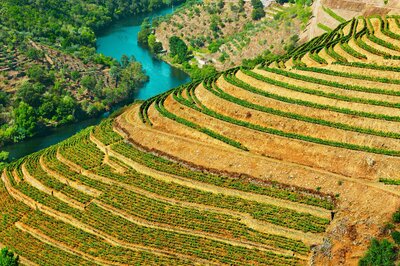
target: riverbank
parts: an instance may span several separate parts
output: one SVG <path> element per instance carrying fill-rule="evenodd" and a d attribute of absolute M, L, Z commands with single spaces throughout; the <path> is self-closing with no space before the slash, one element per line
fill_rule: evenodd
<path fill-rule="evenodd" d="M 155 57 L 148 51 L 137 44 L 137 34 L 140 28 L 142 21 L 146 18 L 151 18 L 173 13 L 173 8 L 164 8 L 154 12 L 138 15 L 132 18 L 125 18 L 117 21 L 107 28 L 98 32 L 97 41 L 97 53 L 106 55 L 120 61 L 122 55 L 134 56 L 137 61 L 141 63 L 146 73 L 149 77 L 149 81 L 133 94 L 131 98 L 122 103 L 129 104 L 136 100 L 144 100 L 175 87 L 190 81 L 189 76 L 184 72 L 170 65 Z M 84 128 L 99 123 L 107 114 L 98 117 L 86 120 L 49 130 L 47 134 L 31 138 L 15 144 L 5 146 L 1 149 L 10 153 L 9 158 L 14 160 L 57 143 L 71 136 Z"/>

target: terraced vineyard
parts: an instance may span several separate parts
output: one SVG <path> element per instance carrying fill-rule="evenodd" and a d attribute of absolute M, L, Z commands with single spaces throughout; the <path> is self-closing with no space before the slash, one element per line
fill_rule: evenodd
<path fill-rule="evenodd" d="M 373 17 L 354 19 L 302 46 L 275 62 L 266 62 L 253 69 L 235 68 L 201 81 L 195 81 L 142 102 L 135 103 L 116 118 L 104 120 L 100 125 L 90 128 L 59 144 L 10 164 L 3 170 L 0 189 L 2 221 L 0 225 L 0 246 L 6 245 L 20 255 L 24 264 L 117 265 L 135 264 L 150 265 L 305 265 L 311 263 L 318 265 L 353 265 L 363 255 L 371 237 L 378 235 L 384 225 L 400 205 L 400 67 L 399 63 L 400 29 L 398 17 Z"/>

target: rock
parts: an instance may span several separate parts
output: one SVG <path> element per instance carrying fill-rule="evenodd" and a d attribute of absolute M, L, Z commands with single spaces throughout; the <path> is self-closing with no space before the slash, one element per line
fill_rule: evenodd
<path fill-rule="evenodd" d="M 376 162 L 373 158 L 369 157 L 366 159 L 368 166 L 370 166 L 371 167 L 375 165 L 376 163 Z"/>

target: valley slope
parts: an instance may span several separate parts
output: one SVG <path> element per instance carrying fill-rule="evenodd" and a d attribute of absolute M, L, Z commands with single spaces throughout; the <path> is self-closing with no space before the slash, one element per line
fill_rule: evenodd
<path fill-rule="evenodd" d="M 365 252 L 372 237 L 385 238 L 384 226 L 400 205 L 400 126 L 400 70 L 398 60 L 400 53 L 400 30 L 398 17 L 372 17 L 354 19 L 344 23 L 330 33 L 319 36 L 276 61 L 268 61 L 252 69 L 240 67 L 174 89 L 143 102 L 136 102 L 114 117 L 103 121 L 99 126 L 89 128 L 61 143 L 10 164 L 1 172 L 0 207 L 3 221 L 0 225 L 0 245 L 8 246 L 23 258 L 25 264 L 119 265 L 128 264 L 159 265 L 356 265 Z"/>

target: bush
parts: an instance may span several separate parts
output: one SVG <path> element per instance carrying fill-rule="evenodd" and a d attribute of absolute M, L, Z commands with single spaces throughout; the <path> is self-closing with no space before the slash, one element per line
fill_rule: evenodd
<path fill-rule="evenodd" d="M 398 223 L 400 223 L 400 210 L 398 211 L 397 212 L 393 214 L 392 219 L 393 217 L 393 222 Z"/>
<path fill-rule="evenodd" d="M 391 235 L 393 239 L 396 244 L 400 245 L 400 232 L 398 231 L 393 231 L 391 234 Z"/>
<path fill-rule="evenodd" d="M 3 248 L 0 253 L 0 266 L 18 266 L 19 264 L 19 258 L 18 256 L 14 256 L 14 253 L 9 251 L 8 250 L 7 248 Z"/>
<path fill-rule="evenodd" d="M 177 36 L 173 36 L 169 39 L 170 53 L 172 57 L 177 57 L 179 63 L 183 63 L 186 59 L 188 54 L 188 48 L 184 41 L 178 37 Z"/>
<path fill-rule="evenodd" d="M 5 151 L 0 151 L 0 162 L 2 162 L 7 161 L 9 156 L 9 152 Z"/>
<path fill-rule="evenodd" d="M 381 241 L 375 240 L 377 239 L 372 239 L 371 244 L 365 256 L 359 261 L 359 266 L 395 266 L 394 262 L 396 258 L 396 253 L 395 249 L 394 244 L 385 239 Z"/>
<path fill-rule="evenodd" d="M 254 20 L 258 20 L 264 17 L 265 16 L 265 12 L 262 8 L 258 8 L 253 10 L 251 16 L 252 14 L 252 19 Z"/>

